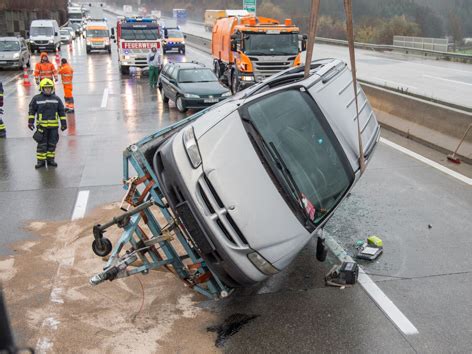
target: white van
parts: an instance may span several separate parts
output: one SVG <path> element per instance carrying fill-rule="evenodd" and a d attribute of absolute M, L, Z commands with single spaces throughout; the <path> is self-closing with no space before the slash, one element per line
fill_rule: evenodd
<path fill-rule="evenodd" d="M 30 48 L 32 52 L 39 51 L 55 51 L 61 47 L 61 41 L 60 32 L 58 24 L 56 20 L 34 20 L 31 24 L 29 33 L 30 37 Z"/>

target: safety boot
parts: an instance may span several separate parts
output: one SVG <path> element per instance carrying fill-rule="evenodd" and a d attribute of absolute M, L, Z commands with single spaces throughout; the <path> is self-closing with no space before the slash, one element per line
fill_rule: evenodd
<path fill-rule="evenodd" d="M 0 138 L 6 138 L 6 130 L 0 130 Z"/>
<path fill-rule="evenodd" d="M 55 159 L 53 158 L 49 158 L 48 160 L 47 158 L 47 163 L 48 167 L 57 167 L 58 165 L 55 161 Z"/>
<path fill-rule="evenodd" d="M 39 169 L 40 168 L 45 167 L 46 163 L 46 161 L 44 160 L 37 160 L 37 162 L 35 166 L 35 169 Z"/>

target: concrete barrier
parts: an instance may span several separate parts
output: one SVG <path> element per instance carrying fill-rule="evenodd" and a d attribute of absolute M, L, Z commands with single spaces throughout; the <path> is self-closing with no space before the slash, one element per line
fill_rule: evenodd
<path fill-rule="evenodd" d="M 468 126 L 472 121 L 472 113 L 462 110 L 449 107 L 418 98 L 395 92 L 369 84 L 363 82 L 362 86 L 374 110 L 381 125 L 400 134 L 441 151 L 445 153 L 449 153 L 454 151 Z M 468 134 L 461 148 L 458 153 L 465 162 L 472 163 L 472 134 Z"/>

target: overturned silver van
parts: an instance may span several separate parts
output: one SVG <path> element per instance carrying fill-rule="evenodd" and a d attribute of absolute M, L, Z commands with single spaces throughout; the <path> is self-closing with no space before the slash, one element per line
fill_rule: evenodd
<path fill-rule="evenodd" d="M 302 67 L 292 68 L 271 77 L 204 111 L 201 116 L 166 138 L 155 151 L 153 165 L 167 202 L 184 226 L 210 268 L 230 287 L 247 286 L 261 281 L 288 266 L 310 239 L 326 222 L 360 177 L 357 119 L 351 73 L 344 62 L 333 58 L 313 61 L 310 76 L 304 80 Z M 380 127 L 362 89 L 358 86 L 359 116 L 365 161 L 369 162 L 380 135 Z"/>

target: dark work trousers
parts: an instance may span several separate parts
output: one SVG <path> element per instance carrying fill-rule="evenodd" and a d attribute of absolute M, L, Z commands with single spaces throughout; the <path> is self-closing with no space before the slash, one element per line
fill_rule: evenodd
<path fill-rule="evenodd" d="M 37 148 L 37 160 L 52 160 L 55 158 L 55 154 L 56 146 L 59 140 L 58 128 L 43 128 L 44 132 L 43 139 L 38 143 Z"/>

